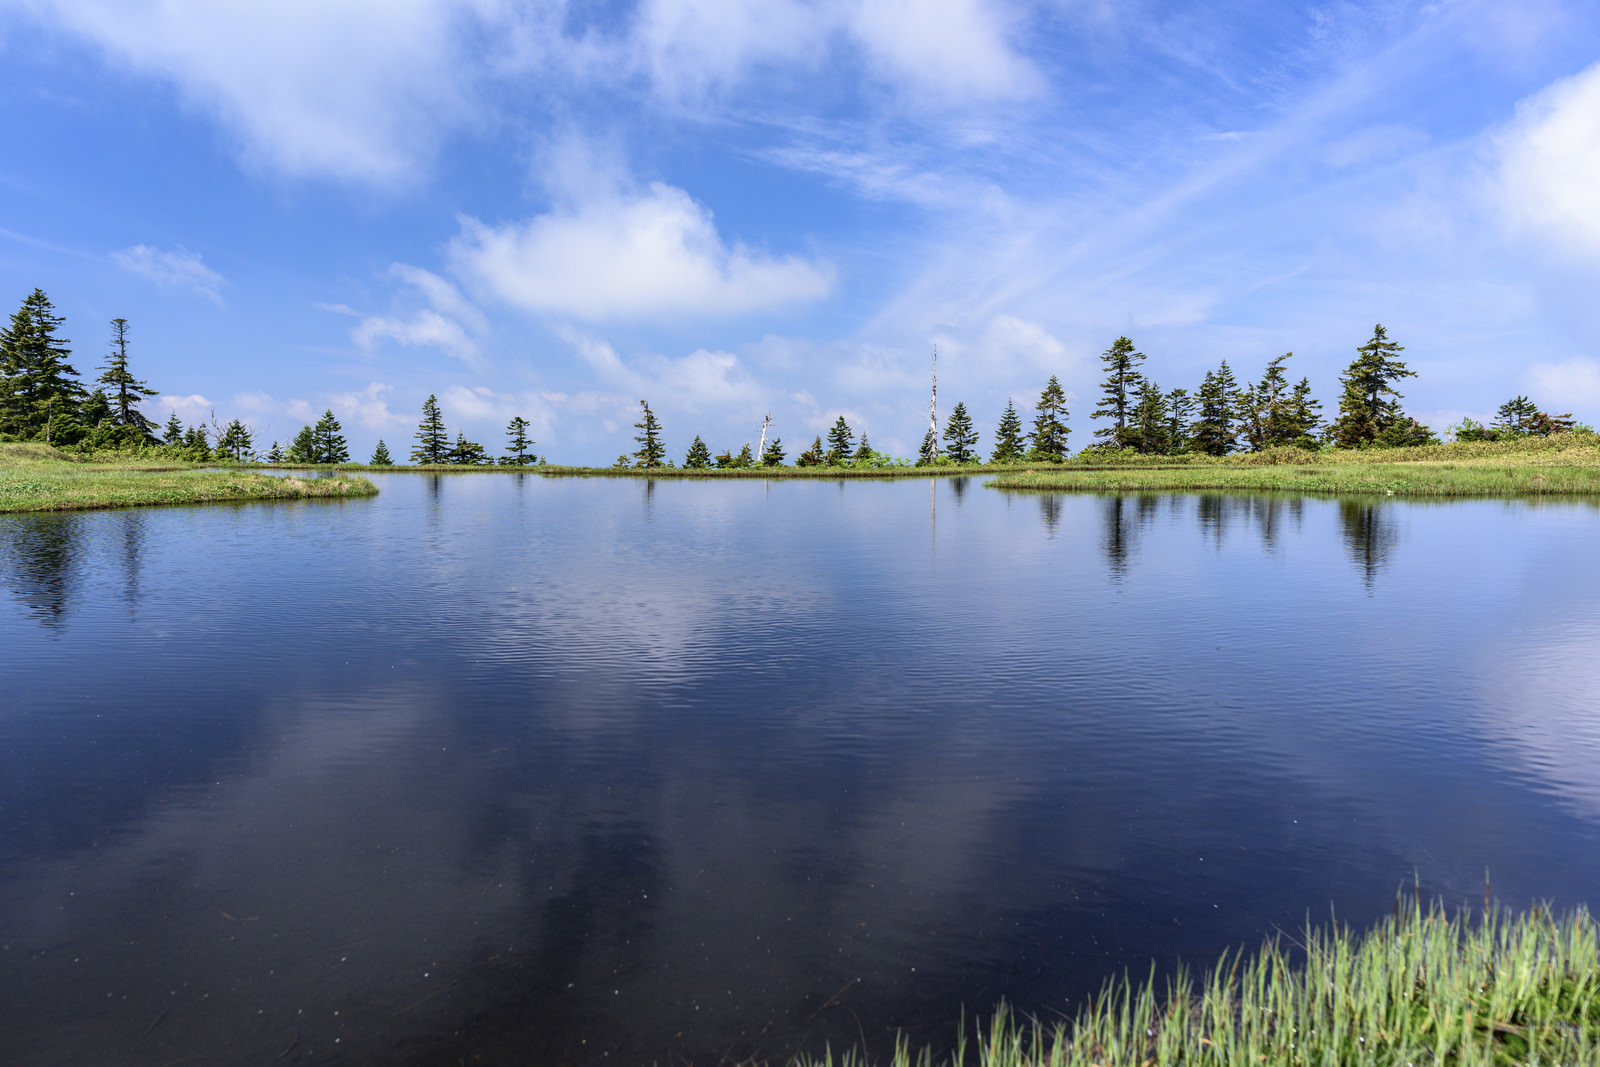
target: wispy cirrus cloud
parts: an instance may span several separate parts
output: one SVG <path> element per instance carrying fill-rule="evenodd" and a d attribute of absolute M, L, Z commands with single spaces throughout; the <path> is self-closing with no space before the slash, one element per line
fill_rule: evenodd
<path fill-rule="evenodd" d="M 145 278 L 166 289 L 186 290 L 200 295 L 217 304 L 222 304 L 221 289 L 225 282 L 222 276 L 205 265 L 201 255 L 181 247 L 169 250 L 163 250 L 140 244 L 111 254 L 112 261 L 123 270 Z"/>

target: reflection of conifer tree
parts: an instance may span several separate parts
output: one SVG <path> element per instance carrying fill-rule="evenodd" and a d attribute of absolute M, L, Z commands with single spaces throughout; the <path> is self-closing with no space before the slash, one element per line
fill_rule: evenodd
<path fill-rule="evenodd" d="M 79 516 L 31 515 L 20 521 L 0 517 L 0 573 L 36 619 L 49 629 L 58 631 L 65 627 L 65 617 L 75 578 Z"/>
<path fill-rule="evenodd" d="M 1225 510 L 1225 497 L 1212 493 L 1198 496 L 1196 518 L 1202 533 L 1208 535 L 1214 546 L 1220 547 L 1224 539 L 1227 522 Z"/>
<path fill-rule="evenodd" d="M 953 495 L 958 506 L 963 499 L 968 486 L 969 479 L 964 476 L 949 479 L 949 484 Z"/>
<path fill-rule="evenodd" d="M 1104 498 L 1102 545 L 1107 561 L 1109 576 L 1113 582 L 1119 582 L 1126 576 L 1129 558 L 1136 538 L 1135 520 L 1124 496 L 1115 495 Z"/>
<path fill-rule="evenodd" d="M 1042 520 L 1048 536 L 1053 539 L 1059 528 L 1062 509 L 1062 500 L 1058 495 L 1049 493 L 1038 494 L 1038 499 Z"/>
<path fill-rule="evenodd" d="M 1387 563 L 1399 539 L 1398 526 L 1384 515 L 1384 507 L 1361 500 L 1342 499 L 1340 503 L 1340 519 L 1344 542 L 1353 560 L 1361 571 L 1366 585 L 1370 588 L 1379 572 Z"/>

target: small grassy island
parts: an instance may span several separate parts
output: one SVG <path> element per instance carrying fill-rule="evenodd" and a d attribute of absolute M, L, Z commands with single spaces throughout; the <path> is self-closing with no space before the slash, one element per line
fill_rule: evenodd
<path fill-rule="evenodd" d="M 372 496 L 378 491 L 368 479 L 344 476 L 310 479 L 271 476 L 247 471 L 206 469 L 187 463 L 141 461 L 134 455 L 120 462 L 88 462 L 38 442 L 0 443 L 0 512 L 57 511 L 155 505 Z"/>
<path fill-rule="evenodd" d="M 1311 933 L 1292 952 L 1271 940 L 1254 957 L 1226 956 L 1200 982 L 1182 974 L 1160 994 L 1151 982 L 1114 981 L 1072 1022 L 1053 1025 L 1021 1021 L 1003 1008 L 977 1034 L 958 1041 L 956 1055 L 946 1060 L 902 1046 L 892 1060 L 894 1067 L 930 1067 L 939 1062 L 997 1067 L 1165 1067 L 1172 1065 L 1451 1065 L 1455 1067 L 1593 1064 L 1600 1061 L 1600 926 L 1582 909 L 1559 919 L 1540 909 L 1519 916 L 1495 909 L 1478 921 L 1398 902 L 1395 915 L 1360 937 L 1345 929 Z M 852 1051 L 836 1062 L 865 1062 Z"/>

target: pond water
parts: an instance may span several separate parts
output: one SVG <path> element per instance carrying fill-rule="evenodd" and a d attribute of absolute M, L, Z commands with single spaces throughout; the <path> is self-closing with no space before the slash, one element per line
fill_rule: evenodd
<path fill-rule="evenodd" d="M 1193 961 L 1331 916 L 1362 927 L 1388 912 L 1402 883 L 1452 904 L 1482 903 L 1486 872 L 1505 903 L 1600 904 L 1600 512 L 1588 504 L 1478 501 L 1443 504 L 1257 496 L 1006 495 L 965 479 L 887 482 L 690 482 L 392 473 L 372 500 L 0 517 L 0 1062 L 13 1063 L 720 1062 L 864 1042 L 881 1053 L 898 1027 L 920 1042 L 948 1042 L 958 1017 L 1007 1001 L 1045 1017 L 1072 1012 L 1111 975 Z"/>

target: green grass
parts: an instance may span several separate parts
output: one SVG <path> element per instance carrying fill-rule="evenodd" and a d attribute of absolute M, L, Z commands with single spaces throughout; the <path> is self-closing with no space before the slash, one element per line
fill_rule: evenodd
<path fill-rule="evenodd" d="M 1252 956 L 1227 955 L 1200 981 L 1182 972 L 1159 993 L 1154 982 L 1113 981 L 1075 1020 L 1049 1025 L 1019 1019 L 1003 1006 L 972 1040 L 958 1035 L 956 1054 L 942 1059 L 902 1043 L 892 1060 L 894 1067 L 931 1067 L 935 1063 L 1000 1067 L 1163 1067 L 1170 1065 L 1319 1065 L 1495 1067 L 1600 1064 L 1600 927 L 1583 909 L 1558 919 L 1541 908 L 1519 916 L 1495 908 L 1477 922 L 1433 908 L 1397 904 L 1397 914 L 1362 936 L 1343 928 L 1311 932 L 1293 954 L 1273 939 Z M 798 1063 L 864 1063 L 852 1052 Z"/>
<path fill-rule="evenodd" d="M 1505 442 L 1457 443 L 1405 449 L 1307 452 L 1289 447 L 1233 456 L 1135 457 L 1119 453 L 1103 463 L 1013 469 L 985 484 L 1006 489 L 1109 491 L 1254 491 L 1450 497 L 1600 494 L 1600 436 L 1584 432 Z"/>
<path fill-rule="evenodd" d="M 86 462 L 36 442 L 0 443 L 0 512 L 57 511 L 156 505 L 373 496 L 378 489 L 367 479 L 345 477 L 310 479 L 271 476 L 240 470 L 206 470 L 186 464 L 142 463 L 136 459 L 110 462 Z"/>

